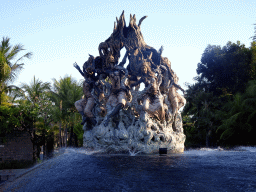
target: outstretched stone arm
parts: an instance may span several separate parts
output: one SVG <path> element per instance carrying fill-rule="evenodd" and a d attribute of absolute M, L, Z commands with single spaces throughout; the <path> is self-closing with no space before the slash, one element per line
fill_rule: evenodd
<path fill-rule="evenodd" d="M 175 83 L 174 82 L 172 78 L 171 80 L 168 84 L 170 85 L 166 88 L 168 89 L 172 87 L 173 86 L 174 86 L 179 89 L 183 92 L 184 95 L 185 91 L 182 87 L 181 89 L 181 86 Z"/>
<path fill-rule="evenodd" d="M 77 64 L 76 61 L 73 65 L 80 73 L 83 77 L 84 75 L 84 74 L 80 68 Z"/>
<path fill-rule="evenodd" d="M 185 90 L 181 88 L 181 86 L 175 83 L 173 83 L 174 86 L 179 89 L 184 93 L 185 93 Z"/>

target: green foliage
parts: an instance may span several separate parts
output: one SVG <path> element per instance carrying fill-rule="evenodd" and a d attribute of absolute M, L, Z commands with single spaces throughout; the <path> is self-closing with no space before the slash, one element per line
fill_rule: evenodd
<path fill-rule="evenodd" d="M 66 77 L 60 79 L 59 81 L 55 79 L 52 81 L 54 81 L 53 88 L 53 92 L 52 100 L 57 104 L 55 105 L 60 106 L 60 101 L 62 101 L 62 109 L 63 113 L 67 113 L 76 111 L 74 104 L 77 100 L 81 99 L 83 92 L 81 85 L 79 85 L 79 83 L 70 76 L 66 76 Z"/>
<path fill-rule="evenodd" d="M 79 146 L 83 146 L 83 135 L 84 131 L 83 130 L 83 126 L 79 123 L 81 122 L 79 122 L 75 124 L 74 128 L 74 132 L 77 136 L 79 144 Z"/>
<path fill-rule="evenodd" d="M 30 102 L 35 104 L 36 103 L 40 102 L 40 98 L 42 100 L 41 98 L 45 97 L 45 92 L 50 91 L 51 87 L 49 82 L 47 82 L 45 83 L 40 80 L 35 78 L 35 76 L 34 75 L 32 82 L 31 80 L 30 84 L 22 83 L 22 86 L 21 86 L 24 91 L 25 95 L 23 95 L 25 99 L 26 99 Z"/>
<path fill-rule="evenodd" d="M 26 53 L 14 62 L 13 61 L 21 51 L 25 50 L 23 45 L 20 44 L 12 46 L 10 44 L 10 38 L 6 37 L 3 37 L 3 39 L 0 44 L 0 106 L 2 102 L 2 94 L 9 91 L 14 88 L 18 88 L 16 86 L 10 85 L 8 84 L 15 80 L 18 74 L 23 67 L 24 63 L 19 63 L 25 58 L 31 58 L 32 54 L 31 52 Z"/>
<path fill-rule="evenodd" d="M 185 144 L 186 148 L 194 147 L 198 147 L 201 145 L 198 145 L 202 142 L 200 138 L 201 138 L 198 133 L 197 129 L 195 127 L 194 120 L 193 122 L 192 118 L 187 115 L 182 114 L 184 115 L 182 116 L 183 120 L 183 123 L 184 133 L 186 136 Z"/>
<path fill-rule="evenodd" d="M 32 125 L 31 124 L 34 117 L 35 119 L 35 111 L 31 111 L 27 106 L 20 105 L 22 106 L 10 106 L 12 107 L 6 106 L 0 106 L 0 122 L 1 126 L 0 133 L 11 133 L 14 129 L 17 130 L 25 130 Z"/>
<path fill-rule="evenodd" d="M 252 54 L 251 63 L 251 69 L 250 74 L 252 79 L 255 80 L 256 80 L 256 42 L 252 42 L 251 45 L 250 49 Z"/>
<path fill-rule="evenodd" d="M 73 136 L 73 131 L 77 136 L 79 141 L 79 137 L 80 139 L 80 144 L 82 139 L 82 137 L 79 131 L 77 132 L 76 133 L 73 129 L 77 126 L 75 125 L 82 119 L 77 117 L 77 111 L 74 104 L 77 100 L 80 100 L 83 94 L 81 83 L 78 82 L 70 76 L 65 76 L 67 77 L 61 78 L 58 80 L 54 79 L 53 89 L 51 98 L 52 100 L 55 104 L 55 109 L 54 113 L 56 118 L 54 119 L 69 128 L 70 132 L 70 137 L 72 138 L 68 139 L 71 141 Z M 72 145 L 72 141 L 70 144 Z"/>
<path fill-rule="evenodd" d="M 1 126 L 0 133 L 7 133 L 11 132 L 15 129 L 29 131 L 33 137 L 35 143 L 42 144 L 54 131 L 55 135 L 59 130 L 59 125 L 64 125 L 61 129 L 62 131 L 65 126 L 72 134 L 74 127 L 74 132 L 77 136 L 82 146 L 82 129 L 80 125 L 81 117 L 77 112 L 74 103 L 82 97 L 83 93 L 82 86 L 75 80 L 71 76 L 62 78 L 58 81 L 54 78 L 54 85 L 52 91 L 50 83 L 46 82 L 46 83 L 39 80 L 34 77 L 30 84 L 22 84 L 21 88 L 9 84 L 17 77 L 19 72 L 25 64 L 20 61 L 25 58 L 31 58 L 32 53 L 30 52 L 23 55 L 17 59 L 17 56 L 24 50 L 24 46 L 20 44 L 12 46 L 10 44 L 10 38 L 4 37 L 0 44 L 0 120 Z"/>
<path fill-rule="evenodd" d="M 187 99 L 187 103 L 183 111 L 183 116 L 186 117 L 184 126 L 184 130 L 187 136 L 187 140 L 185 144 L 191 146 L 203 146 L 201 145 L 212 146 L 221 144 L 226 146 L 235 145 L 241 145 L 256 144 L 252 135 L 256 135 L 255 128 L 255 124 L 253 120 L 256 116 L 255 106 L 256 90 L 256 85 L 255 81 L 250 81 L 256 79 L 256 44 L 254 41 L 250 48 L 245 48 L 238 40 L 237 44 L 229 42 L 223 47 L 209 45 L 205 50 L 197 69 L 198 76 L 194 78 L 197 82 L 193 85 L 188 85 L 185 97 Z"/>
<path fill-rule="evenodd" d="M 224 110 L 226 110 L 226 118 L 222 122 L 222 124 L 218 127 L 217 132 L 221 133 L 220 140 L 221 144 L 238 145 L 255 145 L 256 143 L 255 138 L 252 136 L 256 134 L 256 125 L 255 121 L 256 115 L 256 81 L 249 81 L 247 87 L 247 88 L 244 94 L 237 93 L 234 97 L 234 100 L 226 104 Z"/>
<path fill-rule="evenodd" d="M 217 97 L 212 94 L 214 93 L 204 91 L 200 89 L 199 83 L 194 85 L 190 85 L 186 95 L 187 103 L 183 110 L 183 115 L 187 118 L 183 120 L 185 120 L 186 126 L 184 126 L 184 130 L 187 136 L 186 147 L 188 147 L 188 142 L 190 146 L 195 146 L 212 145 L 215 143 L 215 139 L 216 123 L 219 121 L 218 110 L 220 103 Z M 187 126 L 188 122 L 191 126 Z"/>
<path fill-rule="evenodd" d="M 50 83 L 47 82 L 45 83 L 34 77 L 33 80 L 28 84 L 23 83 L 22 86 L 23 94 L 24 92 L 23 97 L 26 101 L 26 105 L 29 106 L 32 111 L 35 111 L 37 119 L 34 119 L 34 125 L 36 128 L 38 132 L 42 134 L 43 131 L 48 131 L 49 129 L 49 125 L 52 121 L 53 120 L 53 116 L 52 114 L 54 110 L 53 102 L 51 100 L 51 96 L 50 87 L 51 89 Z"/>
<path fill-rule="evenodd" d="M 252 69 L 251 63 L 252 57 L 252 52 L 250 48 L 246 48 L 245 45 L 240 45 L 240 42 L 238 40 L 237 44 L 229 42 L 223 47 L 213 45 L 208 45 L 203 54 L 201 59 L 201 63 L 198 64 L 197 72 L 199 76 L 196 79 L 200 79 L 206 83 L 208 83 L 207 89 L 212 92 L 216 95 L 227 94 L 233 94 L 238 92 L 242 92 L 245 90 L 246 84 L 251 78 L 250 72 Z"/>
<path fill-rule="evenodd" d="M 37 161 L 37 165 L 38 164 L 42 163 L 42 159 L 41 161 L 40 158 L 37 158 L 36 163 Z"/>

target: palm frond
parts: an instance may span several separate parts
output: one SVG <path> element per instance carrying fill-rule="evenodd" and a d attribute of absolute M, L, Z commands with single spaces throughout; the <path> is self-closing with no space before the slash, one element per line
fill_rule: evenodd
<path fill-rule="evenodd" d="M 15 62 L 13 64 L 12 60 L 17 56 L 19 52 L 25 50 L 23 45 L 19 44 L 12 46 L 10 44 L 10 38 L 4 36 L 0 45 L 0 87 L 1 94 L 3 90 L 5 91 L 9 89 L 8 84 L 16 79 L 20 71 L 23 67 L 24 64 L 22 63 L 17 63 L 19 62 L 24 58 L 31 58 L 32 54 L 31 52 L 25 54 L 21 57 Z M 1 98 L 0 100 L 0 105 L 1 103 Z"/>
<path fill-rule="evenodd" d="M 9 45 L 10 38 L 6 37 L 3 37 L 3 39 L 1 43 L 0 49 L 0 53 L 1 52 L 5 54 L 6 50 L 9 50 L 10 48 L 10 43 Z"/>
<path fill-rule="evenodd" d="M 11 60 L 15 58 L 19 52 L 25 50 L 24 47 L 24 45 L 18 44 L 14 46 L 13 47 L 12 49 L 9 53 L 9 49 L 8 52 L 5 53 L 5 55 L 7 59 L 7 60 Z"/>
<path fill-rule="evenodd" d="M 14 64 L 14 65 L 17 64 L 17 63 L 25 58 L 32 59 L 30 58 L 34 55 L 33 54 L 32 52 L 29 52 L 25 54 L 18 59 Z"/>

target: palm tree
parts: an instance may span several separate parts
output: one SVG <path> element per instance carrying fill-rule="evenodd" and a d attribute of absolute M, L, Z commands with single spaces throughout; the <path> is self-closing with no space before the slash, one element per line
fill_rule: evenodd
<path fill-rule="evenodd" d="M 13 61 L 21 51 L 25 50 L 23 45 L 19 44 L 12 46 L 9 44 L 10 38 L 6 37 L 3 37 L 3 39 L 0 45 L 0 104 L 1 106 L 3 95 L 3 93 L 5 93 L 9 91 L 14 88 L 18 88 L 18 87 L 9 84 L 12 82 L 16 79 L 18 74 L 23 67 L 24 63 L 19 63 L 23 60 L 22 59 L 26 58 L 30 59 L 32 55 L 31 51 L 25 54 L 19 58 L 14 62 Z"/>
<path fill-rule="evenodd" d="M 74 103 L 82 97 L 83 93 L 82 86 L 74 79 L 70 76 L 66 76 L 66 77 L 60 79 L 59 81 L 55 79 L 53 79 L 54 83 L 53 84 L 53 100 L 58 108 L 61 109 L 61 115 L 59 120 L 60 124 L 60 136 L 61 134 L 61 120 L 65 121 L 66 127 L 70 126 L 71 130 L 70 131 L 70 139 L 68 139 L 72 142 L 74 123 L 74 121 L 76 113 L 76 109 L 74 105 Z"/>
<path fill-rule="evenodd" d="M 63 103 L 63 109 L 74 110 L 75 110 L 74 102 L 80 99 L 83 93 L 82 92 L 82 88 L 80 84 L 74 79 L 70 76 L 66 76 L 66 77 L 60 79 L 59 81 L 55 79 L 53 79 L 54 83 L 53 86 L 53 90 L 56 99 L 59 98 Z"/>
<path fill-rule="evenodd" d="M 21 87 L 24 93 L 23 96 L 26 100 L 27 103 L 31 110 L 31 111 L 35 111 L 37 118 L 33 120 L 33 128 L 36 128 L 30 130 L 32 141 L 37 147 L 38 149 L 42 144 L 44 147 L 44 155 L 45 153 L 45 139 L 47 135 L 47 131 L 52 120 L 51 115 L 52 117 L 52 102 L 50 99 L 51 84 L 48 82 L 45 83 L 40 80 L 35 78 L 35 76 L 34 75 L 32 82 L 31 80 L 30 84 L 23 83 L 22 82 Z M 40 134 L 38 133 L 41 132 Z"/>
<path fill-rule="evenodd" d="M 43 93 L 51 90 L 51 86 L 49 82 L 47 82 L 45 83 L 40 80 L 35 78 L 35 76 L 34 75 L 32 82 L 31 80 L 30 84 L 23 83 L 22 82 L 21 87 L 24 91 L 26 93 L 25 98 L 32 103 L 36 103 L 42 94 Z"/>
<path fill-rule="evenodd" d="M 234 100 L 229 102 L 226 106 L 226 111 L 228 111 L 227 116 L 223 121 L 221 126 L 219 126 L 217 131 L 222 134 L 220 138 L 223 143 L 231 144 L 232 145 L 237 144 L 244 145 L 249 144 L 254 145 L 255 143 L 256 125 L 255 121 L 256 115 L 256 80 L 248 82 L 246 91 L 243 95 L 238 93 L 234 96 Z"/>

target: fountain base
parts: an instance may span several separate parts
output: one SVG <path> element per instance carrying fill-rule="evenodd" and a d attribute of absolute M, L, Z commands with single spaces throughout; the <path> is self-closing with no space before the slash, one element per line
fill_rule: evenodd
<path fill-rule="evenodd" d="M 100 124 L 97 125 L 91 129 L 87 129 L 87 124 L 84 125 L 84 142 L 83 146 L 86 148 L 92 148 L 96 150 L 104 151 L 104 153 L 139 153 L 137 152 L 148 154 L 154 153 L 158 153 L 160 148 L 166 148 L 171 153 L 179 153 L 184 151 L 184 144 L 186 136 L 184 135 L 183 131 L 181 114 L 178 112 L 167 121 L 161 122 L 149 116 L 148 113 L 144 113 L 144 115 L 140 115 L 139 119 L 134 118 L 130 118 L 131 116 L 127 115 L 125 110 L 120 110 L 118 120 L 112 119 L 109 123 L 107 127 L 104 126 L 104 119 L 102 119 Z"/>

